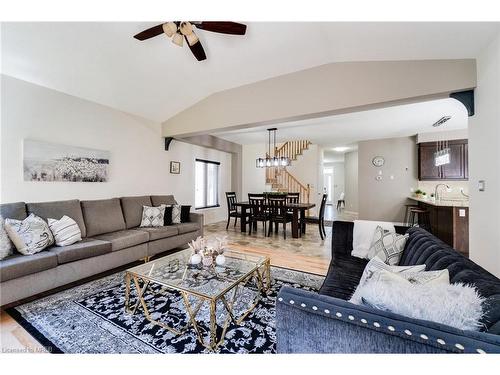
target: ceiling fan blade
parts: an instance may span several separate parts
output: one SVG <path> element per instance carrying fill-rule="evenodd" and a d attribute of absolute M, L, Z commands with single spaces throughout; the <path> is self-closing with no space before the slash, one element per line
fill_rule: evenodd
<path fill-rule="evenodd" d="M 199 23 L 193 23 L 197 28 L 202 29 L 208 31 L 226 34 L 237 35 L 244 35 L 246 31 L 247 26 L 246 25 L 234 22 L 214 21 L 203 21 Z"/>
<path fill-rule="evenodd" d="M 155 26 L 141 32 L 135 35 L 134 38 L 139 40 L 142 41 L 159 35 L 163 33 L 163 23 L 159 25 Z"/>
<path fill-rule="evenodd" d="M 188 41 L 186 36 L 184 37 L 188 46 L 195 57 L 198 61 L 201 61 L 206 60 L 206 55 L 204 50 L 199 39 L 195 44 L 191 46 Z"/>

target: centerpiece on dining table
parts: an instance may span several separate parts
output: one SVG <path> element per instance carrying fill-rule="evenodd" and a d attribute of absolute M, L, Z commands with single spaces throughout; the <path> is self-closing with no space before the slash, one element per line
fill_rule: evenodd
<path fill-rule="evenodd" d="M 221 266 L 224 265 L 226 260 L 224 254 L 225 249 L 228 243 L 227 236 L 221 237 L 214 237 L 206 238 L 199 236 L 199 237 L 187 244 L 193 252 L 190 258 L 190 263 L 193 265 L 198 265 L 200 264 L 205 267 L 209 267 L 213 265 Z"/>

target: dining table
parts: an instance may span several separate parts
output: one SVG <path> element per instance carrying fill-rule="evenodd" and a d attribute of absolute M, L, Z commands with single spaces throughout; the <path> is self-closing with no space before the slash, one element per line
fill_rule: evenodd
<path fill-rule="evenodd" d="M 292 212 L 292 238 L 299 238 L 300 234 L 305 232 L 305 226 L 306 224 L 304 219 L 306 211 L 310 209 L 315 207 L 315 203 L 286 203 L 285 206 L 286 210 Z M 247 218 L 250 214 L 250 209 L 251 205 L 249 201 L 241 201 L 234 204 L 235 206 L 240 207 L 241 211 L 241 217 L 240 224 L 241 232 L 246 232 Z M 268 207 L 268 203 L 264 203 L 264 208 Z"/>

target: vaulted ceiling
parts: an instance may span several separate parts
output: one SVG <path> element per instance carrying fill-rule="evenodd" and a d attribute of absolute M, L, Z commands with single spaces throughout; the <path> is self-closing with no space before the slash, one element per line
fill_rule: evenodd
<path fill-rule="evenodd" d="M 198 32 L 209 59 L 198 63 L 185 45 L 181 50 L 162 35 L 142 43 L 132 38 L 134 34 L 157 23 L 132 22 L 58 23 L 41 23 L 2 23 L 2 73 L 153 120 L 161 122 L 213 93 L 268 78 L 332 62 L 347 61 L 474 58 L 485 47 L 499 27 L 499 23 L 297 23 L 287 22 L 265 23 L 248 23 L 247 36 L 229 36 L 202 31 Z"/>

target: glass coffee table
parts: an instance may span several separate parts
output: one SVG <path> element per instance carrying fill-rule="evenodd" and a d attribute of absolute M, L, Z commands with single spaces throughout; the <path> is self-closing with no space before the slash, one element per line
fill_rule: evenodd
<path fill-rule="evenodd" d="M 220 266 L 214 265 L 209 267 L 190 265 L 189 260 L 192 253 L 191 249 L 187 249 L 126 270 L 125 277 L 126 290 L 125 295 L 125 312 L 135 314 L 140 304 L 147 320 L 164 328 L 176 335 L 181 335 L 192 326 L 199 341 L 204 346 L 210 350 L 214 350 L 223 343 L 225 334 L 230 322 L 240 324 L 259 302 L 263 293 L 269 289 L 271 281 L 270 274 L 270 258 L 242 253 L 228 250 L 224 254 L 226 261 L 224 265 Z M 145 298 L 146 293 L 162 296 L 172 291 L 176 291 L 181 294 L 189 321 L 183 328 L 174 328 L 161 321 L 153 319 L 147 305 Z M 255 290 L 255 297 L 237 317 L 234 307 L 243 288 L 250 288 Z M 208 305 L 210 318 L 208 341 L 204 337 L 204 333 L 198 322 L 197 317 L 200 310 L 204 305 Z M 216 309 L 223 309 L 225 316 L 221 324 L 222 330 L 218 338 L 217 331 L 217 315 L 222 316 Z M 130 302 L 130 294 L 132 283 L 137 293 L 137 300 L 131 307 Z M 158 292 L 149 287 L 154 284 L 161 286 Z"/>

